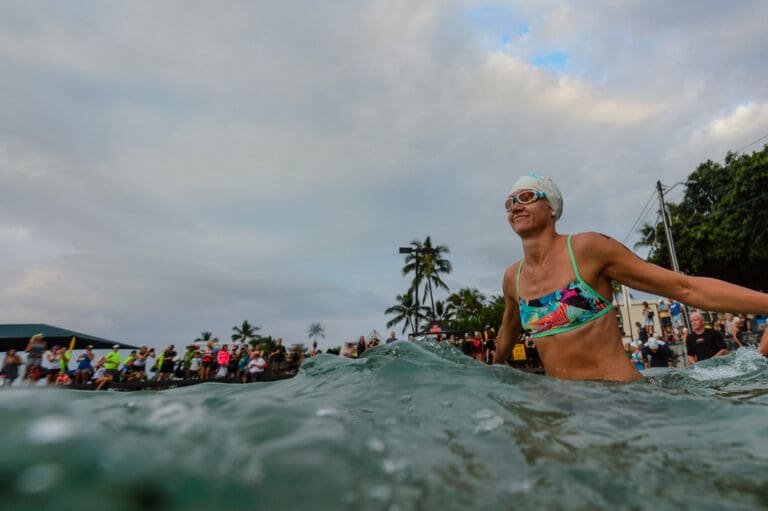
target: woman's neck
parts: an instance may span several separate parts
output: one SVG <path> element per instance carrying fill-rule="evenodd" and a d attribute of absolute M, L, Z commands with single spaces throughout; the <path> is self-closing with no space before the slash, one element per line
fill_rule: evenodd
<path fill-rule="evenodd" d="M 523 238 L 523 250 L 526 263 L 537 266 L 544 264 L 551 256 L 555 244 L 559 236 L 557 232 L 552 229 L 535 236 Z"/>

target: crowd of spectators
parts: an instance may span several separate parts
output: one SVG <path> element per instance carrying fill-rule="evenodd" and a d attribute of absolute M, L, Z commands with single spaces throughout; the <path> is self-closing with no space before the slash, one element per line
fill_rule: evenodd
<path fill-rule="evenodd" d="M 637 340 L 625 339 L 624 345 L 628 355 L 638 369 L 646 369 L 652 367 L 670 367 L 694 363 L 706 359 L 725 355 L 749 345 L 756 346 L 762 332 L 766 327 L 766 319 L 764 315 L 747 315 L 743 313 L 720 313 L 692 312 L 689 317 L 691 326 L 691 331 L 685 326 L 683 306 L 678 302 L 662 298 L 657 305 L 660 331 L 656 331 L 654 307 L 643 301 L 642 322 L 635 322 Z M 687 358 L 675 356 L 671 347 L 684 345 Z"/>
<path fill-rule="evenodd" d="M 260 346 L 253 347 L 247 344 L 219 344 L 212 342 L 186 345 L 186 352 L 179 354 L 172 344 L 157 354 L 155 349 L 144 346 L 125 355 L 120 353 L 120 345 L 115 344 L 107 354 L 97 358 L 92 346 L 88 346 L 72 360 L 74 350 L 55 345 L 48 348 L 44 335 L 38 334 L 31 338 L 24 351 L 25 359 L 12 348 L 5 354 L 0 372 L 0 385 L 10 385 L 18 380 L 23 384 L 37 385 L 43 381 L 50 385 L 94 385 L 99 391 L 111 382 L 135 382 L 179 380 L 236 380 L 244 383 L 261 380 L 265 374 L 276 377 L 291 368 L 285 362 L 295 362 L 296 354 L 288 353 L 279 338 L 267 354 Z"/>
<path fill-rule="evenodd" d="M 16 380 L 33 385 L 44 381 L 49 385 L 93 385 L 98 389 L 105 388 L 111 382 L 129 382 L 181 380 L 236 380 L 244 383 L 261 380 L 266 373 L 274 376 L 297 368 L 304 356 L 303 347 L 288 352 L 279 338 L 268 352 L 246 344 L 219 344 L 210 341 L 204 344 L 189 344 L 180 355 L 172 344 L 157 354 L 155 349 L 144 346 L 123 356 L 117 343 L 106 355 L 96 358 L 92 345 L 88 346 L 72 361 L 73 350 L 55 345 L 49 348 L 42 333 L 30 339 L 24 351 L 26 358 L 11 348 L 2 361 L 0 372 L 0 386 L 13 384 Z M 645 301 L 643 305 L 643 322 L 636 322 L 637 340 L 625 339 L 624 345 L 628 356 L 638 369 L 684 365 L 686 360 L 676 356 L 671 347 L 685 343 L 689 363 L 727 354 L 747 345 L 756 345 L 766 323 L 765 316 L 748 316 L 742 313 L 711 314 L 694 312 L 690 316 L 692 332 L 684 325 L 681 304 L 663 299 L 658 305 L 660 332 L 655 332 L 654 309 Z M 460 335 L 440 332 L 430 335 L 438 342 L 453 346 L 466 355 L 486 364 L 492 364 L 496 349 L 495 330 L 487 326 L 484 330 Z M 525 368 L 541 367 L 533 339 L 524 333 L 512 353 L 510 363 Z M 385 341 L 360 336 L 357 342 L 348 342 L 338 349 L 325 352 L 349 358 L 359 358 L 365 351 L 383 343 L 387 344 L 398 341 L 394 331 Z M 307 353 L 311 358 L 322 353 L 315 341 Z"/>

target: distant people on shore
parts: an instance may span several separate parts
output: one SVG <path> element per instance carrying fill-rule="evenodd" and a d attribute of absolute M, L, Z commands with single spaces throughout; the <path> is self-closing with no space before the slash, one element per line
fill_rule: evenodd
<path fill-rule="evenodd" d="M 705 318 L 701 313 L 695 312 L 690 315 L 691 326 L 692 330 L 686 339 L 689 364 L 693 364 L 702 360 L 726 355 L 730 352 L 721 334 L 718 330 L 711 328 L 706 328 Z"/>

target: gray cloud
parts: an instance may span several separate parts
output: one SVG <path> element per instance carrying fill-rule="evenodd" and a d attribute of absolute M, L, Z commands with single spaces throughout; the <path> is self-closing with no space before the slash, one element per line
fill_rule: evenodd
<path fill-rule="evenodd" d="M 659 3 L 599 5 L 536 1 L 503 4 L 491 20 L 476 16 L 480 2 L 379 2 L 261 6 L 246 1 L 215 9 L 205 2 L 22 4 L 0 7 L 0 183 L 4 197 L 0 204 L 0 322 L 45 321 L 109 337 L 150 343 L 183 342 L 207 329 L 224 339 L 243 318 L 291 341 L 304 341 L 309 322 L 323 323 L 329 346 L 385 326 L 383 311 L 406 286 L 397 247 L 427 235 L 450 248 L 456 272 L 446 279 L 452 287 L 475 286 L 487 295 L 498 294 L 502 270 L 520 255 L 520 246 L 506 224 L 500 202 L 519 173 L 535 171 L 555 177 L 567 198 L 560 231 L 599 230 L 623 240 L 659 179 L 670 184 L 683 178 L 699 163 L 768 133 L 765 56 L 768 38 L 760 23 L 767 15 L 763 2 L 707 3 L 693 9 Z M 563 74 L 532 65 L 533 58 L 557 51 L 568 55 Z"/>

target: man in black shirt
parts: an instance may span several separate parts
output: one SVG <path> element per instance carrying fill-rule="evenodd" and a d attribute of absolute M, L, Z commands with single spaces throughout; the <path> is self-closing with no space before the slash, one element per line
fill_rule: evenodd
<path fill-rule="evenodd" d="M 686 342 L 689 364 L 715 357 L 727 355 L 729 351 L 721 334 L 717 330 L 705 328 L 705 321 L 703 316 L 699 312 L 694 312 L 690 316 L 692 331 L 687 337 Z"/>

